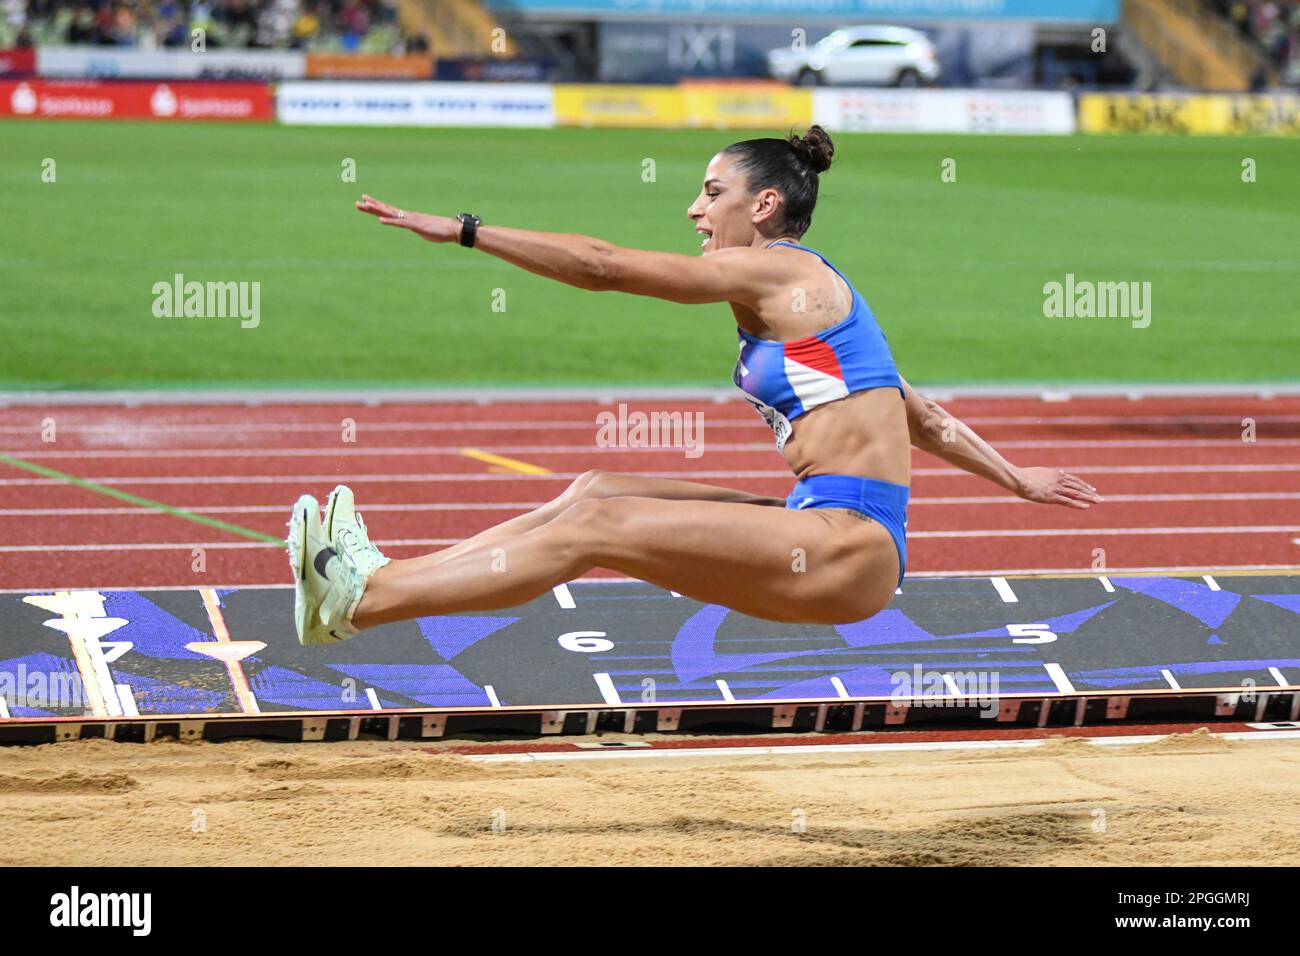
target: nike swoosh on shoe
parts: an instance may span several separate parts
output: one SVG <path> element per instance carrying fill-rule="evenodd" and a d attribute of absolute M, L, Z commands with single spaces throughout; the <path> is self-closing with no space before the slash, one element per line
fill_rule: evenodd
<path fill-rule="evenodd" d="M 313 564 L 316 571 L 322 578 L 329 580 L 330 578 L 327 572 L 327 567 L 329 560 L 337 556 L 337 552 L 331 546 L 320 550 L 313 559 Z"/>

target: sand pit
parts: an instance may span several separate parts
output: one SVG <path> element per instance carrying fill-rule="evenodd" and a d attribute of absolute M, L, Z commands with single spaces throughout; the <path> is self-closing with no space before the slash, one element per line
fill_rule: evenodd
<path fill-rule="evenodd" d="M 0 863 L 7 865 L 527 864 L 758 865 L 1290 864 L 1300 855 L 1300 747 L 1289 741 L 1229 742 L 1200 730 L 1140 746 L 1095 747 L 1080 739 L 1055 739 L 1033 750 L 895 752 L 546 763 L 482 764 L 420 744 L 373 742 L 295 745 L 256 742 L 130 745 L 91 741 L 0 751 Z"/>

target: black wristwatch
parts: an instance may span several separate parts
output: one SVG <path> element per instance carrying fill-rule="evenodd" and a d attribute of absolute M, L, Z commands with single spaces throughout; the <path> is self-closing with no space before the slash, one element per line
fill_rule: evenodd
<path fill-rule="evenodd" d="M 482 223 L 481 218 L 469 213 L 462 213 L 456 217 L 462 225 L 459 241 L 462 246 L 472 248 L 475 243 L 477 227 Z"/>

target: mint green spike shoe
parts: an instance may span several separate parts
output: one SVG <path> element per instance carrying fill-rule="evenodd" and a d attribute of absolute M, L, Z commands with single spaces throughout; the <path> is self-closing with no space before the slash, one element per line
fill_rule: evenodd
<path fill-rule="evenodd" d="M 287 542 L 290 565 L 295 577 L 295 627 L 300 644 L 305 646 L 336 643 L 350 639 L 358 632 L 349 620 L 364 591 L 366 578 L 349 558 L 332 547 L 321 523 L 319 502 L 312 496 L 304 495 L 295 504 L 289 523 Z"/>
<path fill-rule="evenodd" d="M 364 578 L 368 578 L 373 572 L 391 561 L 370 541 L 365 523 L 360 515 L 356 512 L 354 494 L 346 485 L 339 485 L 331 493 L 327 501 L 324 523 L 324 532 L 330 543 L 339 554 L 347 554 Z"/>

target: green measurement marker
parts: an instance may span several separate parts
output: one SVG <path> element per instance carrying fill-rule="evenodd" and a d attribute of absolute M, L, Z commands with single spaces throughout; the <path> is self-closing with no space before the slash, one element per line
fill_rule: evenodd
<path fill-rule="evenodd" d="M 0 453 L 0 463 L 45 477 L 61 481 L 80 488 L 192 522 L 214 528 L 252 540 L 283 545 L 284 540 L 247 528 L 139 496 L 99 483 L 90 481 L 6 454 Z"/>

